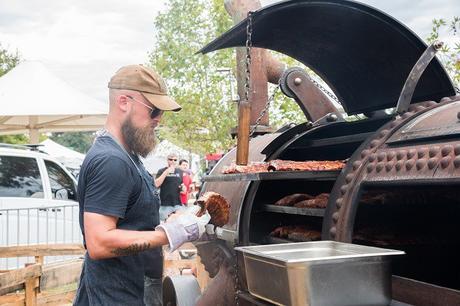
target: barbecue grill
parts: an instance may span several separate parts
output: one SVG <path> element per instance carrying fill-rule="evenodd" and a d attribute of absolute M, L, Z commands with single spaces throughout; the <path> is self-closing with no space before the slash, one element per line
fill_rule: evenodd
<path fill-rule="evenodd" d="M 289 225 L 305 225 L 321 233 L 321 239 L 402 250 L 407 254 L 396 259 L 393 264 L 392 293 L 393 305 L 404 303 L 412 305 L 460 305 L 460 263 L 456 258 L 460 242 L 455 234 L 459 231 L 460 200 L 460 99 L 443 67 L 436 59 L 427 58 L 427 46 L 411 31 L 389 16 L 366 5 L 348 1 L 303 1 L 284 1 L 253 13 L 253 46 L 282 52 L 302 62 L 316 72 L 332 88 L 348 115 L 365 114 L 365 119 L 348 121 L 331 113 L 321 113 L 322 117 L 311 120 L 317 101 L 307 94 L 303 96 L 298 85 L 311 86 L 305 72 L 295 69 L 284 74 L 280 81 L 284 93 L 294 98 L 304 112 L 308 121 L 283 131 L 256 137 L 250 140 L 249 160 L 254 162 L 278 159 L 298 161 L 315 160 L 346 160 L 346 166 L 340 171 L 297 171 L 254 173 L 222 174 L 222 169 L 236 160 L 236 149 L 225 155 L 205 179 L 202 192 L 213 191 L 223 195 L 231 205 L 230 221 L 221 228 L 215 228 L 208 241 L 197 243 L 199 254 L 212 279 L 202 296 L 198 298 L 197 305 L 268 305 L 249 294 L 242 255 L 233 249 L 238 246 L 285 243 L 291 241 L 269 235 L 275 227 Z M 296 193 L 318 194 L 330 193 L 326 209 L 273 206 L 279 198 Z M 202 49 L 203 53 L 225 48 L 245 45 L 247 19 L 243 21 Z M 417 61 L 426 67 L 423 73 L 413 68 Z M 322 111 L 335 109 L 326 105 Z M 399 113 L 391 110 L 398 106 Z M 298 79 L 295 83 L 291 71 Z"/>

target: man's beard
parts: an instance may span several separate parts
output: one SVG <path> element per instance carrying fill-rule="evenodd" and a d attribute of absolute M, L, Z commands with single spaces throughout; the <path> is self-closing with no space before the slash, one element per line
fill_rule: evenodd
<path fill-rule="evenodd" d="M 154 130 L 151 126 L 147 126 L 143 128 L 137 128 L 133 126 L 130 116 L 123 123 L 121 127 L 121 131 L 125 142 L 128 147 L 132 152 L 141 156 L 145 158 L 154 148 L 157 144 L 157 140 L 156 135 Z"/>

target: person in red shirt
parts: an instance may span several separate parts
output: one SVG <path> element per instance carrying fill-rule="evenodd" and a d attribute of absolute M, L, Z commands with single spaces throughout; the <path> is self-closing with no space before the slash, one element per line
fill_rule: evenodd
<path fill-rule="evenodd" d="M 190 174 L 189 163 L 187 160 L 183 159 L 182 158 L 179 162 L 179 167 L 183 172 L 183 185 L 185 186 L 182 190 L 180 194 L 181 203 L 184 205 L 187 205 L 189 195 L 190 191 L 190 187 L 192 183 L 192 179 Z"/>

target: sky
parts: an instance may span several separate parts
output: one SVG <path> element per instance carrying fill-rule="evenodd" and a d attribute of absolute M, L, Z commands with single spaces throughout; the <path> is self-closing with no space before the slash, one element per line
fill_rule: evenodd
<path fill-rule="evenodd" d="M 148 53 L 153 49 L 155 42 L 154 20 L 158 13 L 167 9 L 167 0 L 14 0 L 0 0 L 0 44 L 11 52 L 18 50 L 24 60 L 40 60 L 54 73 L 72 86 L 103 102 L 107 99 L 107 84 L 110 77 L 120 66 L 136 63 L 147 63 Z M 453 16 L 460 16 L 460 0 L 365 0 L 358 1 L 374 7 L 390 15 L 403 23 L 423 39 L 429 35 L 434 17 L 451 20 Z M 261 0 L 263 6 L 278 1 Z"/>

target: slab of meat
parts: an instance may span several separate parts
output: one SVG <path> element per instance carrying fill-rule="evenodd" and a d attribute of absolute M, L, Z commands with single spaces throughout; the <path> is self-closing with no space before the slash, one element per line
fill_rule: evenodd
<path fill-rule="evenodd" d="M 294 207 L 303 208 L 326 208 L 329 198 L 329 193 L 322 193 L 311 199 L 307 199 L 296 203 L 295 202 Z"/>
<path fill-rule="evenodd" d="M 297 193 L 295 194 L 289 195 L 282 198 L 275 202 L 274 205 L 281 206 L 292 206 L 297 203 L 306 200 L 313 199 L 313 196 L 306 194 L 301 193 Z"/>
<path fill-rule="evenodd" d="M 202 216 L 205 212 L 207 210 L 211 218 L 210 223 L 218 226 L 222 226 L 229 222 L 229 218 L 230 210 L 230 206 L 228 202 L 224 197 L 219 194 L 215 192 L 207 192 L 200 196 L 196 203 L 200 205 L 201 209 L 197 214 L 198 217 Z"/>
<path fill-rule="evenodd" d="M 269 162 L 268 171 L 318 171 L 335 170 L 339 170 L 344 167 L 345 163 L 341 161 L 301 161 L 279 160 L 273 160 Z"/>
<path fill-rule="evenodd" d="M 268 172 L 268 163 L 264 162 L 251 162 L 247 165 L 246 166 L 238 165 L 234 164 L 236 163 L 231 163 L 229 166 L 223 167 L 222 172 L 224 174 L 245 173 L 251 173 Z"/>
<path fill-rule="evenodd" d="M 306 230 L 304 231 L 296 231 L 292 233 L 289 234 L 287 238 L 292 241 L 299 242 L 315 241 L 319 241 L 321 238 L 321 233 L 320 231 L 312 230 Z"/>
<path fill-rule="evenodd" d="M 287 226 L 283 226 L 275 228 L 270 234 L 269 236 L 282 238 L 287 239 L 294 241 L 316 241 L 321 239 L 321 231 L 315 230 L 303 225 L 289 225 Z"/>

